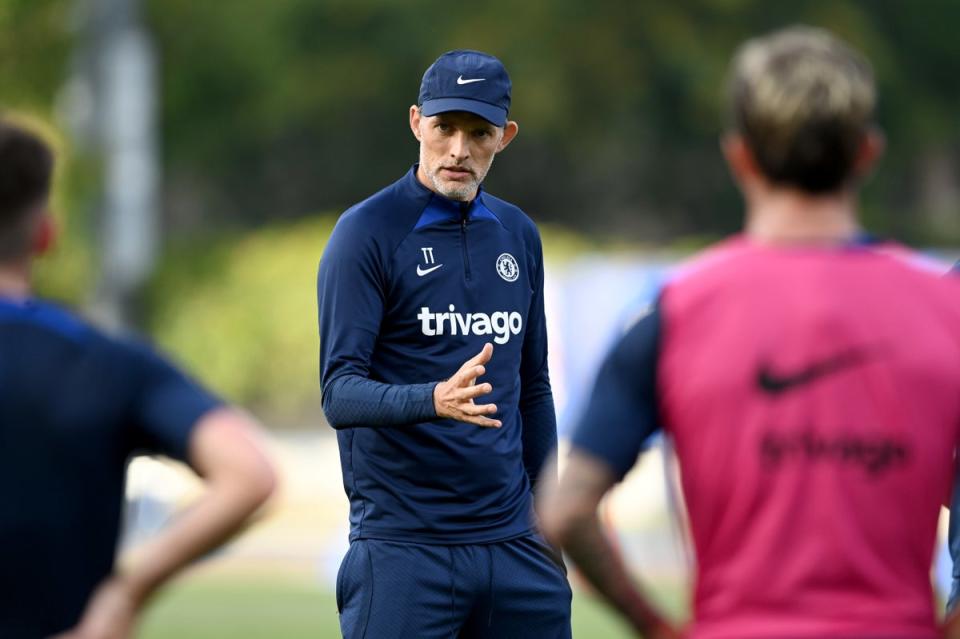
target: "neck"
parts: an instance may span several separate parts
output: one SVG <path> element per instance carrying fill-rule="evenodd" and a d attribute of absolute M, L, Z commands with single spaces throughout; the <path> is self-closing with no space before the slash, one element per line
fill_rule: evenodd
<path fill-rule="evenodd" d="M 28 266 L 22 265 L 0 265 L 0 297 L 7 298 L 22 299 L 30 296 L 31 292 L 30 279 L 30 270 Z"/>
<path fill-rule="evenodd" d="M 856 197 L 850 190 L 824 195 L 813 195 L 792 189 L 772 189 L 748 199 L 745 233 L 751 239 L 764 243 L 805 243 L 814 244 L 843 242 L 853 238 L 861 231 L 856 214 Z"/>

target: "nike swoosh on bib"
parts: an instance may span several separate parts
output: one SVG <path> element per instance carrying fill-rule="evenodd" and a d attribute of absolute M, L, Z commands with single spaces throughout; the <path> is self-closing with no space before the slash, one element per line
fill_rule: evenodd
<path fill-rule="evenodd" d="M 458 85 L 463 85 L 478 82 L 485 81 L 485 78 L 465 79 L 460 75 L 456 81 Z"/>
<path fill-rule="evenodd" d="M 861 348 L 842 352 L 830 357 L 813 363 L 801 369 L 789 372 L 774 372 L 769 364 L 763 363 L 757 372 L 756 383 L 761 390 L 770 395 L 777 395 L 847 368 L 860 365 L 874 353 Z"/>
<path fill-rule="evenodd" d="M 419 264 L 417 267 L 417 276 L 421 277 L 434 271 L 438 269 L 444 265 L 440 264 L 427 269 L 423 269 Z"/>

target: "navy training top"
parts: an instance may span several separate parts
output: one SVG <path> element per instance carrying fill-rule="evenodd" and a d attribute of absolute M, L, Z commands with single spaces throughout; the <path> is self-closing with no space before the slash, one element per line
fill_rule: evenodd
<path fill-rule="evenodd" d="M 121 521 L 126 465 L 133 452 L 159 453 L 185 461 L 190 434 L 197 419 L 220 403 L 143 345 L 106 337 L 62 309 L 37 301 L 14 301 L 0 298 L 0 567 L 0 637 L 11 639 L 46 637 L 76 625 L 94 588 L 112 572 Z"/>
<path fill-rule="evenodd" d="M 431 192 L 417 180 L 415 164 L 405 177 L 345 212 L 337 223 L 320 262 L 318 285 L 322 403 L 328 421 L 337 430 L 345 491 L 350 501 L 351 540 L 366 538 L 449 544 L 493 542 L 528 534 L 532 528 L 531 487 L 556 443 L 556 421 L 547 365 L 547 338 L 544 312 L 542 247 L 536 226 L 519 208 L 481 191 L 470 204 L 453 201 Z M 502 428 L 492 429 L 436 417 L 432 389 L 479 352 L 486 341 L 494 344 L 493 356 L 479 382 L 489 382 L 494 390 L 476 403 L 496 403 Z"/>

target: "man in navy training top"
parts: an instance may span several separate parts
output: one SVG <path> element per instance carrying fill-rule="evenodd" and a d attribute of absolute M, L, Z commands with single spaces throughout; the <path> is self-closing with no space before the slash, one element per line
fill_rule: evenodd
<path fill-rule="evenodd" d="M 485 192 L 480 186 L 494 159 L 517 135 L 518 123 L 508 120 L 511 82 L 500 60 L 477 51 L 451 51 L 440 56 L 423 76 L 418 103 L 409 110 L 410 127 L 420 146 L 420 160 L 403 178 L 343 213 L 320 262 L 318 284 L 322 401 L 327 420 L 337 431 L 345 490 L 350 500 L 350 548 L 341 566 L 336 589 L 341 628 L 345 637 L 569 637 L 570 591 L 562 561 L 537 533 L 532 513 L 532 487 L 556 443 L 555 413 L 548 373 L 541 242 L 535 224 L 518 208 Z"/>
<path fill-rule="evenodd" d="M 31 133 L 10 123 L 0 123 L 0 503 L 0 634 L 6 639 L 33 639 L 55 635 L 60 639 L 120 639 L 131 636 L 139 612 L 152 593 L 178 570 L 235 534 L 271 493 L 274 473 L 255 439 L 252 419 L 220 402 L 142 344 L 107 337 L 64 310 L 34 298 L 31 293 L 31 259 L 47 250 L 55 233 L 47 202 L 54 158 L 46 145 Z M 208 491 L 192 508 L 144 546 L 135 562 L 121 570 L 113 565 L 120 527 L 126 466 L 134 452 L 163 454 L 186 462 L 206 480 Z"/>

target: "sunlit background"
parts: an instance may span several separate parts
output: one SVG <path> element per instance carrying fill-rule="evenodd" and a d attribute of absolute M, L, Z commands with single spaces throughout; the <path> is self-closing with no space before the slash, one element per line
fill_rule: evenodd
<path fill-rule="evenodd" d="M 248 408 L 266 424 L 285 479 L 283 493 L 250 533 L 167 588 L 144 622 L 142 637 L 338 637 L 332 582 L 347 542 L 346 513 L 335 440 L 320 411 L 314 277 L 324 245 L 339 212 L 401 176 L 416 159 L 417 146 L 405 122 L 425 68 L 446 49 L 478 47 L 503 59 L 514 81 L 512 117 L 520 123 L 520 136 L 495 163 L 485 187 L 524 208 L 541 227 L 546 255 L 551 365 L 562 436 L 569 431 L 599 357 L 618 331 L 647 304 L 671 267 L 692 251 L 739 228 L 741 205 L 719 155 L 725 67 L 737 44 L 750 35 L 798 22 L 828 27 L 865 52 L 874 63 L 880 88 L 879 122 L 888 136 L 888 153 L 864 191 L 863 217 L 872 230 L 950 257 L 960 240 L 960 44 L 955 34 L 960 4 L 952 1 L 732 0 L 499 0 L 473 4 L 384 0 L 0 0 L 0 105 L 9 116 L 29 120 L 55 141 L 61 158 L 55 204 L 65 233 L 56 253 L 38 269 L 39 292 L 80 310 L 111 331 L 138 331 L 170 353 L 216 391 Z M 621 548 L 653 592 L 678 616 L 686 609 L 688 557 L 659 442 L 604 510 Z M 182 468 L 138 459 L 131 474 L 128 549 L 188 503 L 200 487 Z M 625 637 L 624 629 L 581 588 L 574 574 L 576 637 Z"/>

